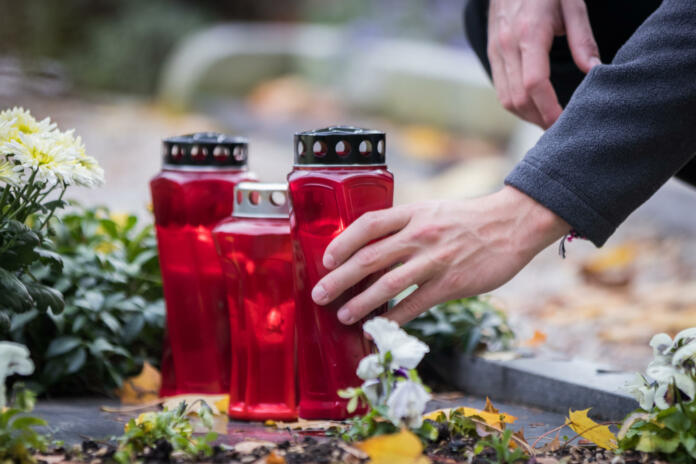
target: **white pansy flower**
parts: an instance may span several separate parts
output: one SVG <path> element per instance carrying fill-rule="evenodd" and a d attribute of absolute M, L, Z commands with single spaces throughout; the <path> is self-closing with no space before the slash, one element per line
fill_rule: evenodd
<path fill-rule="evenodd" d="M 655 406 L 663 410 L 668 408 L 671 406 L 670 401 L 666 398 L 669 392 L 670 384 L 664 383 L 666 384 L 660 384 L 655 392 L 654 400 Z"/>
<path fill-rule="evenodd" d="M 676 335 L 674 339 L 674 345 L 675 347 L 680 344 L 683 346 L 692 342 L 696 341 L 696 328 L 689 328 L 684 330 L 683 330 Z"/>
<path fill-rule="evenodd" d="M 366 380 L 361 387 L 361 388 L 370 405 L 377 405 L 379 401 L 380 382 L 377 380 Z"/>
<path fill-rule="evenodd" d="M 415 368 L 420 362 L 425 354 L 429 352 L 428 346 L 417 338 L 409 335 L 399 327 L 396 322 L 380 317 L 376 317 L 364 323 L 363 328 L 373 339 L 382 359 L 383 359 L 387 352 L 391 353 L 392 360 L 390 364 L 390 369 L 396 369 L 400 367 L 411 369 Z"/>
<path fill-rule="evenodd" d="M 665 361 L 668 356 L 668 352 L 671 348 L 673 342 L 671 338 L 668 334 L 664 333 L 660 333 L 653 336 L 649 344 L 653 349 L 653 353 L 656 360 L 660 359 Z"/>
<path fill-rule="evenodd" d="M 671 380 L 677 372 L 676 368 L 668 364 L 662 364 L 661 362 L 657 362 L 653 361 L 648 366 L 646 370 L 646 374 L 651 378 L 659 383 L 670 382 Z"/>
<path fill-rule="evenodd" d="M 357 376 L 363 380 L 375 379 L 384 372 L 384 369 L 382 363 L 378 354 L 370 354 L 361 360 L 358 366 L 357 371 Z"/>
<path fill-rule="evenodd" d="M 641 408 L 645 410 L 649 410 L 653 407 L 655 392 L 653 387 L 648 384 L 643 376 L 639 374 L 636 374 L 633 382 L 629 383 L 625 386 L 625 390 L 637 400 Z"/>
<path fill-rule="evenodd" d="M 426 404 L 432 397 L 419 382 L 408 381 L 398 382 L 394 390 L 387 400 L 388 418 L 395 426 L 399 427 L 404 426 L 412 428 L 417 428 L 421 426 L 423 419 L 422 417 L 425 410 Z"/>
<path fill-rule="evenodd" d="M 678 366 L 691 369 L 694 365 L 694 361 L 696 361 L 696 343 L 689 343 L 676 350 L 676 352 L 672 355 L 672 359 L 671 364 L 674 366 Z"/>
<path fill-rule="evenodd" d="M 0 342 L 0 410 L 6 406 L 6 389 L 5 384 L 6 378 L 14 374 L 25 375 L 31 374 L 34 370 L 34 365 L 29 356 L 29 351 L 26 346 L 17 343 L 4 341 L 6 342 Z"/>

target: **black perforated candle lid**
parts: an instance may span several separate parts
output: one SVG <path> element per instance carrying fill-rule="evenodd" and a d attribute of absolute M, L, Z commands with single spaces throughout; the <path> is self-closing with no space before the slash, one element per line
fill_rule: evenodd
<path fill-rule="evenodd" d="M 197 167 L 206 168 L 242 168 L 247 165 L 248 151 L 248 142 L 246 138 L 210 132 L 201 132 L 192 134 L 170 137 L 163 140 L 163 165 L 168 168 L 193 168 Z"/>
<path fill-rule="evenodd" d="M 345 126 L 333 126 L 325 128 L 296 133 L 294 138 L 295 144 L 295 153 L 294 160 L 296 165 L 333 165 L 337 166 L 364 165 L 385 165 L 385 133 L 381 131 Z"/>

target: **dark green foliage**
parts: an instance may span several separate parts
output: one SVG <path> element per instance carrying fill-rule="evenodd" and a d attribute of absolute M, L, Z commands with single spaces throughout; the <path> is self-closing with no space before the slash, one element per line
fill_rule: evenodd
<path fill-rule="evenodd" d="M 509 349 L 515 335 L 507 324 L 507 318 L 503 311 L 497 308 L 486 299 L 481 297 L 472 297 L 451 301 L 435 306 L 415 319 L 405 325 L 404 329 L 410 334 L 419 338 L 429 345 L 431 353 L 452 353 L 471 354 L 481 350 L 497 351 Z"/>
<path fill-rule="evenodd" d="M 640 409 L 628 416 L 626 420 L 630 425 L 624 435 L 619 435 L 619 449 L 624 450 L 634 450 L 655 453 L 667 461 L 673 463 L 690 463 L 696 461 L 696 401 L 685 404 L 679 404 L 664 410 L 656 410 L 650 414 Z"/>
<path fill-rule="evenodd" d="M 37 310 L 43 312 L 50 310 L 56 314 L 63 310 L 64 302 L 61 294 L 43 283 L 29 271 L 37 263 L 50 264 L 58 273 L 62 265 L 61 258 L 50 250 L 50 242 L 46 233 L 46 223 L 53 215 L 55 210 L 62 208 L 65 203 L 61 200 L 46 201 L 46 197 L 58 187 L 65 191 L 65 186 L 57 185 L 51 187 L 42 182 L 35 181 L 35 170 L 26 184 L 21 187 L 7 184 L 0 188 L 0 336 L 7 333 L 11 317 L 16 314 Z"/>
<path fill-rule="evenodd" d="M 44 451 L 48 443 L 47 438 L 33 428 L 47 425 L 45 420 L 27 415 L 33 410 L 35 403 L 35 395 L 20 384 L 15 384 L 13 399 L 5 410 L 0 411 L 0 462 L 8 462 L 20 464 L 32 464 L 36 462 L 32 455 L 31 450 Z"/>
<path fill-rule="evenodd" d="M 489 462 L 497 464 L 513 464 L 522 461 L 527 463 L 528 457 L 521 449 L 517 448 L 513 450 L 510 449 L 510 443 L 513 433 L 511 429 L 506 429 L 501 435 L 493 434 L 483 439 L 479 440 L 474 449 L 475 454 L 479 454 L 487 448 L 490 448 L 496 452 L 496 460 L 489 460 Z"/>
<path fill-rule="evenodd" d="M 43 252 L 41 263 L 33 266 L 30 271 L 45 287 L 37 289 L 30 286 L 28 292 L 37 302 L 37 308 L 12 316 L 10 338 L 29 347 L 37 369 L 30 380 L 34 388 L 44 393 L 77 394 L 88 392 L 107 392 L 121 384 L 124 378 L 137 373 L 145 360 L 154 365 L 159 365 L 164 323 L 164 308 L 155 237 L 152 224 L 141 226 L 134 215 L 113 215 L 105 208 L 83 208 L 76 206 L 58 220 L 52 222 L 55 249 L 59 254 Z M 56 289 L 64 294 L 65 308 L 61 314 L 41 311 L 41 307 L 49 305 L 58 297 Z M 63 263 L 62 272 L 58 272 L 60 255 Z"/>
<path fill-rule="evenodd" d="M 212 455 L 212 449 L 210 445 L 217 437 L 216 432 L 210 432 L 201 438 L 193 438 L 193 428 L 187 416 L 188 408 L 186 402 L 181 402 L 177 408 L 171 411 L 166 409 L 160 412 L 149 412 L 141 414 L 138 418 L 132 419 L 126 424 L 124 435 L 116 438 L 119 444 L 118 450 L 114 456 L 116 461 L 123 464 L 131 463 L 136 461 L 136 457 L 147 449 L 155 447 L 161 440 L 165 440 L 172 445 L 172 451 L 180 451 L 193 458 Z M 211 430 L 213 426 L 213 412 L 205 402 L 201 401 L 198 416 L 205 427 Z"/>

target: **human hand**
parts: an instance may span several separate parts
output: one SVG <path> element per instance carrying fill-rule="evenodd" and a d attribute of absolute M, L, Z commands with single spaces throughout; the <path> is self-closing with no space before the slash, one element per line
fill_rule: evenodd
<path fill-rule="evenodd" d="M 494 85 L 499 99 L 504 107 L 521 118 L 545 128 L 551 126 L 563 111 L 550 81 L 550 64 L 549 53 L 555 36 L 566 34 L 574 62 L 585 74 L 596 65 L 601 64 L 598 48 L 592 32 L 584 0 L 490 0 L 488 24 L 488 53 Z"/>
<path fill-rule="evenodd" d="M 567 223 L 531 198 L 512 187 L 505 187 L 499 192 L 479 199 L 455 201 L 438 201 L 400 206 L 389 209 L 365 213 L 330 243 L 323 257 L 324 266 L 331 270 L 313 289 L 312 298 L 319 305 L 327 304 L 372 273 L 384 270 L 388 271 L 364 291 L 351 299 L 338 312 L 339 321 L 350 325 L 414 284 L 420 287 L 392 308 L 385 316 L 403 325 L 437 303 L 488 292 L 508 281 L 540 251 L 570 230 Z"/>

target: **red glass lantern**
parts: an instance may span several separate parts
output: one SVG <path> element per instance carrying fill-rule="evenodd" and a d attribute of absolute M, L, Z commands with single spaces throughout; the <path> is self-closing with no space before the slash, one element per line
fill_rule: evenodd
<path fill-rule="evenodd" d="M 233 418 L 251 420 L 291 420 L 297 417 L 295 362 L 295 307 L 292 283 L 292 251 L 288 218 L 289 206 L 286 184 L 242 183 L 236 187 L 236 201 L 232 217 L 221 222 L 212 232 L 221 260 L 227 291 L 231 330 L 232 354 L 229 415 Z"/>
<path fill-rule="evenodd" d="M 237 183 L 256 178 L 246 170 L 247 139 L 211 133 L 198 133 L 190 135 L 169 138 L 163 141 L 164 155 L 163 171 L 150 182 L 167 314 L 167 336 L 162 369 L 163 381 L 161 396 L 192 393 L 219 394 L 229 391 L 229 367 L 230 363 L 229 318 L 221 269 L 210 231 L 217 222 L 231 214 L 234 202 L 234 188 Z M 238 159 L 231 155 L 236 150 L 245 155 Z"/>
<path fill-rule="evenodd" d="M 298 373 L 300 392 L 299 416 L 306 419 L 343 419 L 347 417 L 346 400 L 337 397 L 337 390 L 360 385 L 360 381 L 355 373 L 359 361 L 370 352 L 370 344 L 364 336 L 360 322 L 347 327 L 338 321 L 336 313 L 351 298 L 364 290 L 373 276 L 353 287 L 328 306 L 316 306 L 311 297 L 311 290 L 327 272 L 322 263 L 324 252 L 329 242 L 364 212 L 392 207 L 393 198 L 393 176 L 385 166 L 385 136 L 383 132 L 346 127 L 332 127 L 295 134 L 295 165 L 288 177 L 291 202 L 290 222 L 295 260 L 295 297 L 297 312 Z"/>

